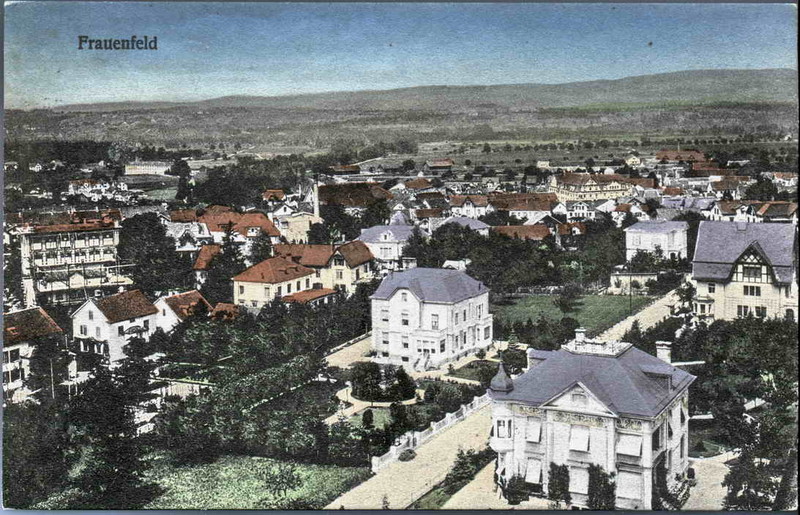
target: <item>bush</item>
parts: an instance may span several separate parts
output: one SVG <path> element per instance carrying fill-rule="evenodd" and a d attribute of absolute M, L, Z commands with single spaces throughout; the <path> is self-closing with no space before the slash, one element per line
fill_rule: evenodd
<path fill-rule="evenodd" d="M 414 459 L 416 456 L 416 452 L 412 449 L 407 449 L 403 451 L 402 451 L 398 458 L 399 461 L 404 462 L 410 461 Z"/>
<path fill-rule="evenodd" d="M 479 349 L 476 354 L 476 357 L 481 360 L 485 359 L 486 355 L 486 353 L 485 349 Z"/>
<path fill-rule="evenodd" d="M 504 494 L 509 504 L 516 505 L 523 501 L 528 499 L 530 492 L 530 487 L 525 482 L 523 477 L 515 475 L 508 481 L 504 490 Z"/>

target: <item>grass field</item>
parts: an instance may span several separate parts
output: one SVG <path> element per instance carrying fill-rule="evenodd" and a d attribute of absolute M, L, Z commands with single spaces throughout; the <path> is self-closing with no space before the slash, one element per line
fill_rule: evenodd
<path fill-rule="evenodd" d="M 213 463 L 183 467 L 171 466 L 158 457 L 154 457 L 154 465 L 148 476 L 164 490 L 162 494 L 147 505 L 145 509 L 258 509 L 262 499 L 270 497 L 258 475 L 259 470 L 274 466 L 277 462 L 270 459 L 239 456 L 225 456 Z M 302 479 L 302 485 L 286 495 L 290 498 L 314 499 L 315 508 L 320 509 L 343 493 L 368 478 L 372 474 L 367 467 L 340 467 L 328 465 L 298 465 L 298 473 Z"/>
<path fill-rule="evenodd" d="M 486 360 L 475 360 L 477 361 L 472 361 L 448 374 L 450 376 L 462 378 L 471 380 L 480 381 L 481 377 L 480 370 L 483 368 L 489 368 L 492 372 L 492 377 L 496 372 L 500 363 Z"/>
<path fill-rule="evenodd" d="M 383 428 L 391 422 L 391 416 L 388 408 L 370 408 L 373 413 L 373 423 L 376 428 Z M 349 418 L 348 422 L 356 427 L 362 427 L 362 419 L 363 413 L 367 410 L 362 410 Z"/>
<path fill-rule="evenodd" d="M 631 303 L 633 313 L 638 312 L 654 299 L 646 296 L 635 296 L 631 298 L 627 296 L 595 295 L 587 295 L 582 298 L 575 312 L 569 313 L 568 317 L 575 318 L 592 335 L 598 334 L 624 319 L 631 314 Z M 542 295 L 535 295 L 516 300 L 513 304 L 505 305 L 494 305 L 492 309 L 493 313 L 504 322 L 513 321 L 526 321 L 531 318 L 535 323 L 541 316 L 555 320 L 559 320 L 564 316 L 558 308 L 553 303 L 554 296 Z"/>

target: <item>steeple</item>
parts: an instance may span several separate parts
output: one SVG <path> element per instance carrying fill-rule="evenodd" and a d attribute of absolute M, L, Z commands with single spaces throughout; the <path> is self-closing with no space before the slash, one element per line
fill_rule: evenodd
<path fill-rule="evenodd" d="M 513 382 L 506 372 L 504 362 L 501 361 L 497 374 L 492 379 L 489 386 L 489 389 L 495 392 L 503 392 L 507 393 L 512 391 L 514 387 Z"/>

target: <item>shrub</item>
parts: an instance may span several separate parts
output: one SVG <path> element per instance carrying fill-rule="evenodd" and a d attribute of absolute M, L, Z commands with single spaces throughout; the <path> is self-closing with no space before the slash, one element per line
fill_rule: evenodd
<path fill-rule="evenodd" d="M 416 456 L 416 452 L 412 449 L 407 449 L 403 451 L 402 451 L 398 458 L 399 461 L 405 462 L 413 460 Z"/>
<path fill-rule="evenodd" d="M 486 353 L 485 349 L 479 349 L 476 354 L 476 357 L 481 360 L 485 359 L 486 355 Z"/>
<path fill-rule="evenodd" d="M 507 500 L 511 505 L 515 505 L 525 500 L 529 497 L 530 488 L 525 482 L 523 477 L 515 475 L 508 481 L 504 490 L 504 493 Z"/>

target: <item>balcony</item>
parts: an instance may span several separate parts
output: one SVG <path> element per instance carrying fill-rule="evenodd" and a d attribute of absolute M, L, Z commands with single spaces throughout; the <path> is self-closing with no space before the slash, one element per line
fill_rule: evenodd
<path fill-rule="evenodd" d="M 511 451 L 513 448 L 513 438 L 500 438 L 491 436 L 489 440 L 489 445 L 495 452 L 502 453 Z"/>

